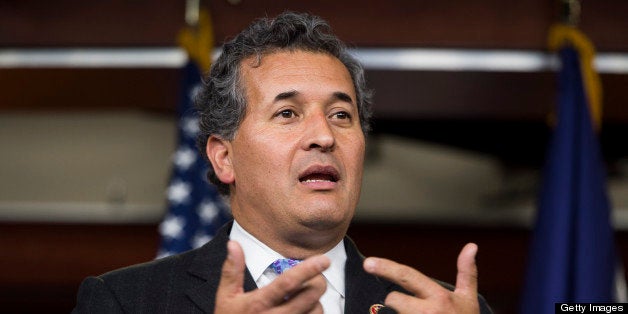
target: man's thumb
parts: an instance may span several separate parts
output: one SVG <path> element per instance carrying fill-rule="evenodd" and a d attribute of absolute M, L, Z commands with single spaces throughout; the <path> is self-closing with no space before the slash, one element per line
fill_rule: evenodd
<path fill-rule="evenodd" d="M 478 249 L 477 245 L 469 242 L 462 250 L 458 258 L 457 265 L 458 271 L 456 283 L 456 291 L 458 291 L 469 294 L 473 296 L 477 296 L 477 279 L 478 275 L 477 266 L 475 260 Z"/>
<path fill-rule="evenodd" d="M 231 295 L 241 293 L 243 293 L 243 287 L 245 263 L 244 254 L 239 244 L 235 241 L 229 241 L 227 244 L 227 257 L 223 264 L 221 278 L 217 293 L 217 298 L 219 297 L 218 294 L 223 295 Z"/>

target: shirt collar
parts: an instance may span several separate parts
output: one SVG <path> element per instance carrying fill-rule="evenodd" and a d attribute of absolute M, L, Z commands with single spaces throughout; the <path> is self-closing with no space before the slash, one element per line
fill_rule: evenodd
<path fill-rule="evenodd" d="M 238 242 L 242 248 L 245 256 L 245 263 L 254 280 L 257 281 L 269 265 L 274 261 L 281 258 L 285 258 L 260 241 L 241 227 L 235 220 L 230 233 L 230 239 Z M 343 240 L 341 240 L 336 246 L 324 254 L 331 260 L 331 266 L 322 273 L 329 283 L 343 298 L 345 294 L 345 265 L 347 257 Z"/>
<path fill-rule="evenodd" d="M 324 254 L 331 260 L 331 264 L 329 268 L 324 271 L 323 274 L 331 286 L 343 297 L 345 296 L 345 266 L 347 258 L 344 242 L 341 240 L 336 246 L 329 251 Z"/>
<path fill-rule="evenodd" d="M 268 266 L 274 261 L 283 257 L 279 254 L 260 241 L 241 227 L 236 221 L 234 221 L 230 235 L 230 239 L 238 242 L 242 248 L 244 253 L 246 265 L 254 280 L 257 281 Z"/>

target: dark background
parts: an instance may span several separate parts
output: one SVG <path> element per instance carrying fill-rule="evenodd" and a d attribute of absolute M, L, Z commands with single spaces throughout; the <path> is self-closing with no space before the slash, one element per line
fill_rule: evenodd
<path fill-rule="evenodd" d="M 370 70 L 366 73 L 369 85 L 376 90 L 374 133 L 399 135 L 486 153 L 499 157 L 508 168 L 540 168 L 548 135 L 547 117 L 552 108 L 556 88 L 553 73 L 462 72 Z M 235 5 L 222 1 L 203 1 L 211 8 L 217 42 L 234 35 L 256 17 L 274 15 L 287 9 L 310 12 L 325 17 L 340 37 L 354 47 L 394 47 L 545 50 L 548 27 L 559 19 L 560 11 L 556 2 L 543 0 L 517 1 L 484 0 L 476 1 L 287 1 L 243 1 Z M 7 313 L 32 312 L 65 313 L 72 309 L 78 284 L 86 276 L 154 258 L 158 245 L 157 224 L 98 224 L 18 222 L 0 221 L 0 304 Z M 28 1 L 0 1 L 0 48 L 137 47 L 173 47 L 177 33 L 184 25 L 184 1 L 115 0 L 111 1 Z M 455 257 L 464 243 L 474 241 L 479 244 L 480 289 L 497 313 L 515 313 L 523 281 L 529 229 L 525 227 L 434 224 L 416 222 L 379 224 L 356 221 L 349 231 L 365 255 L 386 256 L 413 266 L 431 276 L 455 282 Z M 152 68 L 63 68 L 2 68 L 0 72 L 0 112 L 104 112 L 114 110 L 146 111 L 162 115 L 174 115 L 180 72 L 176 69 Z M 613 176 L 617 161 L 627 157 L 628 113 L 628 74 L 603 74 L 604 100 L 604 124 L 600 134 L 605 158 Z M 628 2 L 621 0 L 599 0 L 583 2 L 580 27 L 592 40 L 599 52 L 628 52 Z M 616 235 L 624 263 L 628 260 L 628 233 L 623 230 Z"/>

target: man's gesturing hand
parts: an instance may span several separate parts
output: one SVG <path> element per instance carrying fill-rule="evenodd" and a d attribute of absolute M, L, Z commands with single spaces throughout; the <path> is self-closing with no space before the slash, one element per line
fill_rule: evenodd
<path fill-rule="evenodd" d="M 326 282 L 321 273 L 331 265 L 329 259 L 322 255 L 310 257 L 275 279 L 271 284 L 259 289 L 245 293 L 243 288 L 245 269 L 245 263 L 244 254 L 239 244 L 234 241 L 229 241 L 227 246 L 228 252 L 227 258 L 223 264 L 221 280 L 216 294 L 215 313 L 220 314 L 251 313 L 323 313 L 319 300 L 326 289 Z"/>
<path fill-rule="evenodd" d="M 458 257 L 457 264 L 457 274 L 455 290 L 452 292 L 413 268 L 386 259 L 370 257 L 364 261 L 364 269 L 371 274 L 384 278 L 397 284 L 413 294 L 413 296 L 397 292 L 390 292 L 385 301 L 385 305 L 395 309 L 399 314 L 410 313 L 479 313 L 479 308 L 477 288 L 477 269 L 475 258 L 478 249 L 476 244 L 469 243 L 462 250 Z"/>

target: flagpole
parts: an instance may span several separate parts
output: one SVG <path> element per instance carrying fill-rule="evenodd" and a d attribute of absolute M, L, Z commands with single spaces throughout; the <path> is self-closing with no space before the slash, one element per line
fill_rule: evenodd
<path fill-rule="evenodd" d="M 200 0 L 186 0 L 185 20 L 187 25 L 193 27 L 198 26 L 200 7 Z"/>
<path fill-rule="evenodd" d="M 199 10 L 199 0 L 186 0 L 186 26 L 181 30 L 177 39 L 190 58 L 183 69 L 183 74 L 179 105 L 178 145 L 173 157 L 173 164 L 170 182 L 167 189 L 168 211 L 159 227 L 159 231 L 162 237 L 160 248 L 157 254 L 159 258 L 182 252 L 199 247 L 209 241 L 215 234 L 219 227 L 231 219 L 228 207 L 215 187 L 208 182 L 206 176 L 208 164 L 196 148 L 196 138 L 199 132 L 199 121 L 194 105 L 195 96 L 202 84 L 202 76 L 209 70 L 211 62 L 210 54 L 214 46 L 212 26 L 209 12 Z"/>
<path fill-rule="evenodd" d="M 574 26 L 574 27 L 578 25 L 580 20 L 581 5 L 579 0 L 560 0 L 561 12 L 561 22 L 567 25 Z"/>

